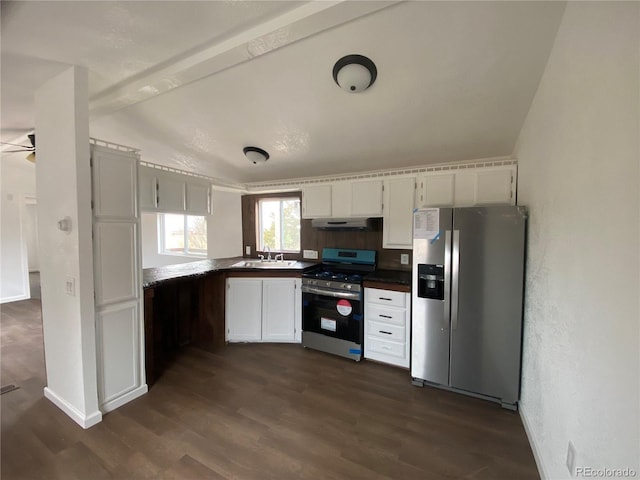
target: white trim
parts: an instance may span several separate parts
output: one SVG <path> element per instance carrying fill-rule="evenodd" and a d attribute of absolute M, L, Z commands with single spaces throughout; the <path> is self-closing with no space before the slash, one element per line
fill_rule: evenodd
<path fill-rule="evenodd" d="M 44 389 L 44 396 L 71 418 L 73 420 L 83 428 L 86 429 L 91 427 L 102 421 L 102 412 L 99 410 L 88 415 L 84 414 L 55 393 L 50 388 L 46 387 Z"/>
<path fill-rule="evenodd" d="M 531 424 L 527 418 L 523 404 L 519 402 L 518 406 L 519 414 L 523 424 L 525 432 L 529 441 L 534 457 L 536 464 L 541 480 L 546 480 L 550 478 L 547 474 L 545 470 L 543 461 L 539 446 L 536 442 L 531 428 Z"/>
<path fill-rule="evenodd" d="M 148 391 L 148 387 L 146 383 L 145 383 L 130 392 L 119 397 L 111 401 L 107 401 L 101 405 L 102 410 L 106 413 L 112 411 L 129 402 L 147 393 Z"/>
<path fill-rule="evenodd" d="M 247 191 L 244 185 L 205 175 L 175 168 L 152 163 L 140 159 L 139 165 L 161 171 L 174 173 L 186 176 L 205 180 L 212 184 L 213 187 L 217 189 L 235 192 L 242 191 Z"/>
<path fill-rule="evenodd" d="M 361 179 L 367 179 L 383 177 L 416 175 L 427 172 L 440 172 L 460 170 L 474 168 L 501 167 L 499 166 L 517 165 L 517 160 L 509 156 L 470 160 L 461 162 L 433 164 L 400 168 L 336 175 L 297 178 L 271 181 L 238 183 L 162 165 L 140 160 L 140 165 L 166 172 L 170 172 L 206 180 L 211 182 L 213 188 L 218 190 L 245 193 L 261 193 L 295 191 L 300 189 L 302 185 Z"/>
<path fill-rule="evenodd" d="M 18 295 L 10 297 L 5 297 L 1 299 L 0 300 L 0 304 L 8 303 L 18 301 L 31 299 L 30 294 L 26 295 L 22 294 L 23 295 Z"/>
<path fill-rule="evenodd" d="M 96 146 L 100 147 L 112 153 L 114 150 L 122 152 L 134 153 L 139 160 L 140 150 L 135 148 L 111 142 L 90 137 L 90 144 Z"/>
<path fill-rule="evenodd" d="M 461 170 L 497 167 L 517 165 L 517 161 L 511 157 L 494 157 L 463 162 L 426 165 L 382 170 L 339 175 L 298 178 L 285 180 L 258 182 L 249 182 L 244 185 L 248 193 L 256 193 L 274 191 L 283 191 L 283 189 L 288 189 L 293 190 L 298 189 L 303 185 L 334 182 L 341 181 L 404 176 L 414 176 L 421 173 L 432 172 L 443 172 Z"/>

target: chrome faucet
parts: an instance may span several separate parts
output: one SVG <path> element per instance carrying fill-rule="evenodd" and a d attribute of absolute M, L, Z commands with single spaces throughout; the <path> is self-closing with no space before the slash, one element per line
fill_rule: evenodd
<path fill-rule="evenodd" d="M 275 261 L 284 261 L 284 254 L 282 253 L 280 253 L 275 255 Z"/>
<path fill-rule="evenodd" d="M 265 249 L 268 255 L 267 257 L 267 261 L 272 261 L 270 247 L 267 245 L 265 245 Z"/>

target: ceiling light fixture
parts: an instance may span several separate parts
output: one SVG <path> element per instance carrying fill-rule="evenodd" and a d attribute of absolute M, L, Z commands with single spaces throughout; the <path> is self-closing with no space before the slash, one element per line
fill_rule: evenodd
<path fill-rule="evenodd" d="M 364 56 L 356 54 L 352 54 L 343 57 L 337 61 L 333 68 L 333 77 L 335 82 L 344 90 L 351 93 L 355 93 L 366 90 L 375 82 L 377 75 L 377 69 L 374 63 L 368 58 Z"/>
<path fill-rule="evenodd" d="M 266 162 L 269 158 L 269 154 L 264 150 L 257 147 L 250 146 L 242 148 L 246 157 L 254 164 L 262 163 Z"/>

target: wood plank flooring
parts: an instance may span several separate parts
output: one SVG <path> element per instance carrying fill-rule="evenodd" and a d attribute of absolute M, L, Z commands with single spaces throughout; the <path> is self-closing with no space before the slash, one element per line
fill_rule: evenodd
<path fill-rule="evenodd" d="M 2 385 L 13 383 L 21 387 L 0 397 L 2 410 L 1 457 L 2 479 L 270 479 L 518 479 L 539 478 L 519 416 L 492 403 L 435 389 L 413 387 L 407 371 L 367 361 L 358 363 L 294 345 L 266 344 L 230 345 L 215 353 L 188 347 L 177 356 L 148 394 L 104 416 L 102 422 L 89 430 L 83 430 L 42 396 L 45 378 L 39 301 L 30 300 L 2 305 L 1 334 Z"/>

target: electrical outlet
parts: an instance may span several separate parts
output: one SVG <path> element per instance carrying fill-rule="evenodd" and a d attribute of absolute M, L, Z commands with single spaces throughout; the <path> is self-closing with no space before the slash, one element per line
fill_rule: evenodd
<path fill-rule="evenodd" d="M 303 258 L 308 259 L 318 259 L 318 251 L 314 250 L 303 250 Z"/>
<path fill-rule="evenodd" d="M 251 256 L 251 246 L 247 245 L 245 248 L 245 255 L 249 256 L 250 254 Z"/>
<path fill-rule="evenodd" d="M 571 476 L 575 476 L 575 465 L 576 455 L 575 448 L 570 440 L 568 443 L 568 446 L 566 460 L 566 465 L 568 469 Z"/>
<path fill-rule="evenodd" d="M 407 254 L 401 254 L 400 257 L 400 263 L 403 265 L 408 265 L 409 261 L 409 255 Z"/>

